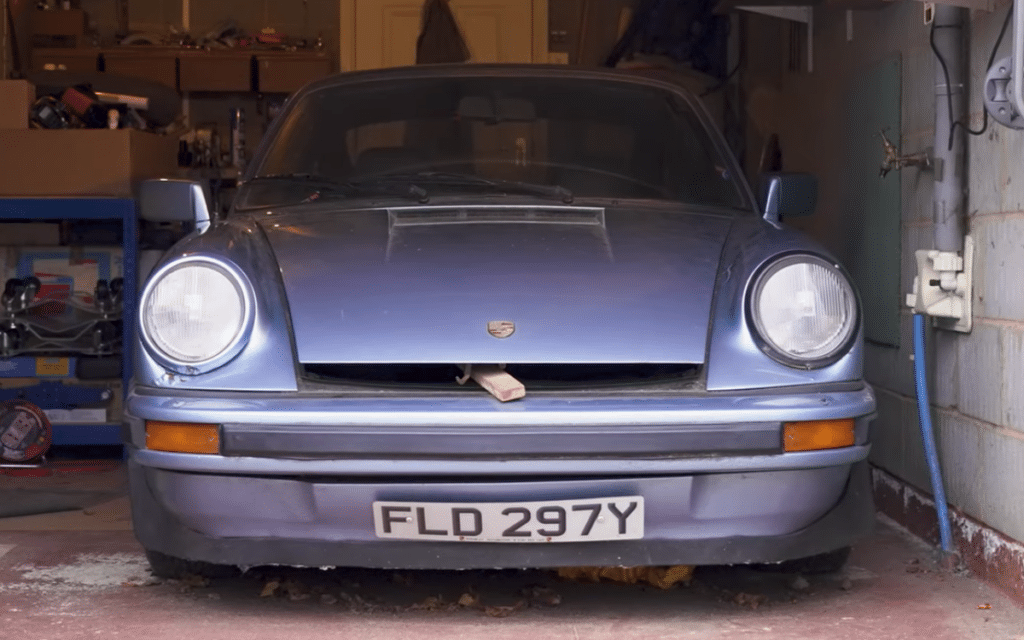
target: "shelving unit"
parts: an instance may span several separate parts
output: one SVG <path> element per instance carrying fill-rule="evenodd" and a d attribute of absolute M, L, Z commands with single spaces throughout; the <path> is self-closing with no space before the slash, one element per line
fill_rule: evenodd
<path fill-rule="evenodd" d="M 181 92 L 292 93 L 310 81 L 325 77 L 334 71 L 335 64 L 332 56 L 323 51 L 307 50 L 290 51 L 258 49 L 205 50 L 158 46 L 125 46 L 100 48 L 34 48 L 32 54 L 32 68 L 36 71 L 52 69 L 80 72 L 102 72 L 139 78 L 161 83 Z"/>
<path fill-rule="evenodd" d="M 0 198 L 0 221 L 119 220 L 122 228 L 123 273 L 122 350 L 121 383 L 122 393 L 126 393 L 132 376 L 131 350 L 137 294 L 137 223 L 135 201 L 130 198 L 90 197 L 52 197 L 20 198 Z M 0 360 L 0 378 L 37 378 L 39 385 L 18 388 L 26 394 L 31 393 L 52 406 L 39 405 L 46 409 L 74 407 L 102 397 L 102 390 L 83 386 L 62 385 L 62 380 L 74 377 L 77 361 L 73 354 L 59 358 L 16 357 Z M 107 421 L 102 423 L 59 422 L 53 425 L 53 445 L 122 445 L 120 422 L 108 416 Z M 109 404 L 114 398 L 106 398 Z"/>

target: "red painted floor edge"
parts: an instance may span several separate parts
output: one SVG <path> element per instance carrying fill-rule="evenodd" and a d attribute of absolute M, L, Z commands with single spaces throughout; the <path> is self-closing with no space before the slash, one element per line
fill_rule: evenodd
<path fill-rule="evenodd" d="M 965 566 L 976 576 L 998 589 L 1024 607 L 1024 544 L 999 532 L 950 505 L 950 514 L 954 545 Z M 918 537 L 937 547 L 940 540 L 935 507 L 931 495 L 878 467 L 872 467 L 873 490 L 876 509 Z"/>

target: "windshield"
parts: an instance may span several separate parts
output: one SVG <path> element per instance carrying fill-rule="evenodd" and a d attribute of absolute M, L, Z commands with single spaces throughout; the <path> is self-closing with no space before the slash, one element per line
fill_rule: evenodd
<path fill-rule="evenodd" d="M 457 193 L 526 193 L 565 199 L 585 197 L 668 200 L 700 205 L 740 208 L 747 206 L 735 176 L 696 114 L 679 95 L 661 89 L 606 80 L 523 77 L 441 77 L 326 87 L 306 95 L 291 109 L 254 175 L 240 191 L 236 205 L 240 209 L 300 202 L 329 197 L 348 198 L 387 195 L 426 198 Z"/>

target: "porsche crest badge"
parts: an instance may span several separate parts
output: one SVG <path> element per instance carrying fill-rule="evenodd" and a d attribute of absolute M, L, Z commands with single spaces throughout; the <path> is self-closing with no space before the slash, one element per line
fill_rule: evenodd
<path fill-rule="evenodd" d="M 515 324 L 511 321 L 489 321 L 487 325 L 488 333 L 497 338 L 506 338 L 512 335 L 515 331 Z"/>

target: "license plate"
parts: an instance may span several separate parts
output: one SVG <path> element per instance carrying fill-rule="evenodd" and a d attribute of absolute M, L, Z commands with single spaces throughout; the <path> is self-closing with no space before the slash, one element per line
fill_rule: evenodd
<path fill-rule="evenodd" d="M 599 541 L 641 539 L 644 534 L 644 499 L 639 496 L 594 499 L 505 503 L 455 503 L 373 502 L 376 537 L 394 539 L 510 543 Z"/>

